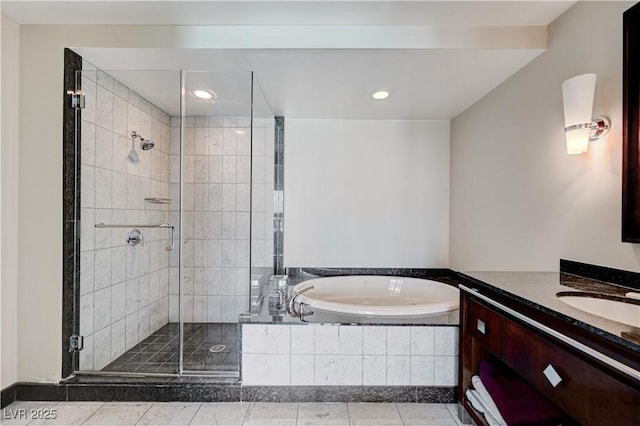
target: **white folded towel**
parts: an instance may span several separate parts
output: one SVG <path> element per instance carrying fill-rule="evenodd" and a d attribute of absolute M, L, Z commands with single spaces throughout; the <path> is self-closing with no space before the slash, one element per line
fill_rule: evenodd
<path fill-rule="evenodd" d="M 465 394 L 466 394 L 467 398 L 473 407 L 479 412 L 483 414 L 486 420 L 490 426 L 500 426 L 500 423 L 495 418 L 484 406 L 481 400 L 481 398 L 477 391 L 470 389 L 468 389 Z"/>
<path fill-rule="evenodd" d="M 475 389 L 480 400 L 485 408 L 485 418 L 488 414 L 495 419 L 496 425 L 502 426 L 506 426 L 507 424 L 501 415 L 498 409 L 490 395 L 481 381 L 479 376 L 476 375 L 472 377 L 472 384 Z M 490 420 L 487 418 L 488 422 Z"/>

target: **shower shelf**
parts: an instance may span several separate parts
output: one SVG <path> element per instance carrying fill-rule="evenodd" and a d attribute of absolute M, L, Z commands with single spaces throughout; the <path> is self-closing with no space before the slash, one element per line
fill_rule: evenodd
<path fill-rule="evenodd" d="M 145 198 L 144 201 L 149 203 L 156 204 L 170 204 L 171 200 L 172 199 L 165 198 L 151 197 L 149 198 Z"/>

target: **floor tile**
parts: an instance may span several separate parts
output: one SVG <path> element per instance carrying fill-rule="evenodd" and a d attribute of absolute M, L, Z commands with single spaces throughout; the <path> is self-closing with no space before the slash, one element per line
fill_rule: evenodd
<path fill-rule="evenodd" d="M 16 401 L 3 409 L 0 418 L 0 423 L 3 425 L 25 425 L 33 421 L 39 413 L 45 414 L 46 412 L 37 411 L 50 409 L 57 403 L 50 401 Z"/>
<path fill-rule="evenodd" d="M 152 403 L 141 403 L 113 402 L 106 403 L 92 415 L 83 425 L 133 425 L 143 417 L 147 410 L 151 407 Z"/>
<path fill-rule="evenodd" d="M 298 403 L 254 403 L 249 407 L 244 424 L 245 426 L 266 425 L 273 425 L 284 426 L 289 425 L 293 426 L 296 425 L 298 410 Z"/>
<path fill-rule="evenodd" d="M 200 407 L 201 403 L 158 402 L 160 403 L 154 403 L 138 422 L 137 425 L 189 425 L 191 421 Z"/>
<path fill-rule="evenodd" d="M 381 425 L 388 426 L 403 425 L 403 423 L 395 403 L 348 403 L 349 416 L 350 420 L 350 424 L 354 426 L 359 425 L 366 426 Z"/>
<path fill-rule="evenodd" d="M 104 405 L 104 402 L 58 402 L 50 409 L 55 410 L 55 419 L 38 419 L 28 424 L 31 425 L 78 425 L 82 424 L 91 416 Z"/>
<path fill-rule="evenodd" d="M 447 408 L 442 404 L 410 403 L 396 403 L 397 407 L 403 422 L 407 426 L 416 426 L 420 425 L 431 426 L 455 426 L 456 422 Z"/>
<path fill-rule="evenodd" d="M 461 425 L 465 424 L 461 422 L 458 416 L 458 403 L 453 403 L 451 404 L 445 404 L 445 406 L 448 410 L 454 419 L 457 425 Z"/>
<path fill-rule="evenodd" d="M 246 416 L 251 403 L 245 402 L 214 402 L 212 403 L 202 403 L 190 425 L 214 425 L 237 426 L 243 425 Z"/>
<path fill-rule="evenodd" d="M 297 425 L 312 425 L 349 426 L 349 415 L 347 405 L 346 403 L 299 403 Z"/>

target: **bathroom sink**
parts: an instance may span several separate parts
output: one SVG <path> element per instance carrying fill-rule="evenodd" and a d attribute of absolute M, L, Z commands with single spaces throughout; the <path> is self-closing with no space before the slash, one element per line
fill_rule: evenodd
<path fill-rule="evenodd" d="M 563 302 L 573 307 L 597 316 L 636 327 L 640 327 L 640 304 L 636 304 L 630 301 L 628 302 L 620 300 L 622 298 L 610 299 L 611 298 L 596 297 L 592 294 L 586 293 L 563 293 L 557 293 L 557 297 Z"/>

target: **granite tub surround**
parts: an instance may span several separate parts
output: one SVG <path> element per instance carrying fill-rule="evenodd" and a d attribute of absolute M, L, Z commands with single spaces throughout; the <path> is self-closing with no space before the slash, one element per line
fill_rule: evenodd
<path fill-rule="evenodd" d="M 637 328 L 596 316 L 565 304 L 556 295 L 563 292 L 581 291 L 607 295 L 620 295 L 633 290 L 587 277 L 559 272 L 460 272 L 460 282 L 467 287 L 478 289 L 481 294 L 489 293 L 491 298 L 502 304 L 510 306 L 533 319 L 540 321 L 552 321 L 554 329 L 635 369 L 640 371 L 640 343 L 631 336 L 639 334 Z"/>
<path fill-rule="evenodd" d="M 242 329 L 242 386 L 427 386 L 455 387 L 457 383 L 458 349 L 458 326 L 432 327 L 428 326 L 404 327 L 400 326 L 296 325 L 243 324 Z"/>
<path fill-rule="evenodd" d="M 81 77 L 86 106 L 81 113 L 81 139 L 80 147 L 81 169 L 80 283 L 80 334 L 84 336 L 84 349 L 79 352 L 79 370 L 100 370 L 168 322 L 168 306 L 169 254 L 163 249 L 170 243 L 168 230 L 142 229 L 145 244 L 131 247 L 126 244 L 127 228 L 103 229 L 95 228 L 95 224 L 148 224 L 169 222 L 169 205 L 145 203 L 145 197 L 169 198 L 169 147 L 170 119 L 168 115 L 145 99 L 87 61 L 83 61 Z M 127 157 L 132 145 L 131 131 L 155 142 L 155 148 L 143 152 L 136 141 L 139 160 L 136 164 Z"/>

